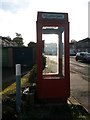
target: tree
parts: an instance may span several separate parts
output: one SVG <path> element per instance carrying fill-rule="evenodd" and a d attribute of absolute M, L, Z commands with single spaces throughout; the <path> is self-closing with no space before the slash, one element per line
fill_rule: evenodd
<path fill-rule="evenodd" d="M 23 46 L 24 42 L 23 44 L 23 39 L 21 34 L 20 33 L 16 33 L 16 37 L 14 39 L 13 37 L 13 42 L 15 42 L 19 45 L 17 46 Z"/>
<path fill-rule="evenodd" d="M 71 43 L 76 43 L 77 41 L 73 39 L 72 38 Z"/>
<path fill-rule="evenodd" d="M 34 42 L 30 42 L 28 45 L 28 47 L 35 48 L 36 48 L 36 43 Z"/>
<path fill-rule="evenodd" d="M 8 41 L 11 41 L 11 37 L 9 36 L 6 37 Z"/>

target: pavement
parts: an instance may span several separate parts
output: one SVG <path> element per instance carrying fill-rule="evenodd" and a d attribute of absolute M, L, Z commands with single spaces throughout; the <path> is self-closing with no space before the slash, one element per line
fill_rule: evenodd
<path fill-rule="evenodd" d="M 89 116 L 90 117 L 90 113 L 89 113 L 88 109 L 85 108 L 79 101 L 74 98 L 75 97 L 70 96 L 67 101 L 69 105 L 70 104 L 77 105 L 81 106 L 83 110 L 84 110 L 88 117 Z M 87 120 L 90 120 L 90 118 L 89 119 Z"/>
<path fill-rule="evenodd" d="M 69 97 L 68 99 L 68 103 L 76 105 L 82 105 L 73 97 Z"/>
<path fill-rule="evenodd" d="M 89 111 L 90 114 L 89 104 L 90 105 L 89 101 L 90 97 L 90 95 L 88 93 L 90 92 L 88 88 L 88 82 L 82 78 L 80 74 L 78 73 L 71 73 L 70 76 L 71 80 L 70 78 L 70 83 L 71 97 L 72 95 L 74 99 L 75 98 L 81 105 L 85 107 L 85 109 L 89 109 L 86 111 Z"/>

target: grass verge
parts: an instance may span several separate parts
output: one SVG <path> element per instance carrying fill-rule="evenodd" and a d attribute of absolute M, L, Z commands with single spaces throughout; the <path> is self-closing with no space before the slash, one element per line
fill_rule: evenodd
<path fill-rule="evenodd" d="M 33 105 L 30 104 L 25 101 L 25 104 L 23 101 L 22 107 L 22 111 L 18 114 L 16 113 L 15 108 L 15 97 L 16 87 L 16 83 L 13 83 L 13 84 L 9 86 L 0 93 L 1 94 L 5 95 L 3 96 L 9 96 L 7 95 L 14 94 L 8 97 L 9 98 L 4 99 L 3 104 L 3 119 L 1 120 L 8 120 L 12 119 L 23 120 L 28 120 L 30 119 L 35 120 L 39 119 L 37 120 L 89 120 L 90 118 L 88 118 L 87 114 L 82 110 L 81 106 L 68 104 L 56 105 L 57 106 L 53 105 L 41 105 L 37 104 Z M 21 87 L 24 87 L 28 85 L 28 80 L 30 79 L 30 75 L 32 76 L 32 80 L 33 79 L 33 75 L 32 74 L 34 69 L 35 71 L 35 67 L 34 67 L 31 73 L 30 72 L 23 77 L 21 79 Z"/>
<path fill-rule="evenodd" d="M 4 97 L 10 94 L 15 94 L 16 92 L 16 82 L 13 83 L 3 90 L 2 91 L 1 93 L 0 91 L 0 95 L 4 95 L 2 96 Z M 21 78 L 21 88 L 22 88 L 28 85 L 29 84 L 28 81 L 30 73 L 28 72 L 26 75 Z"/>

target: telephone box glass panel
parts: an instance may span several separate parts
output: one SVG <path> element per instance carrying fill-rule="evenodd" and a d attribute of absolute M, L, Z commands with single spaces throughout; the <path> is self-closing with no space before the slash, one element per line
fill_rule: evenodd
<path fill-rule="evenodd" d="M 44 26 L 42 29 L 42 37 L 43 43 L 42 50 L 43 48 L 42 52 L 43 60 L 42 58 L 44 65 L 45 63 L 45 67 L 42 72 L 44 72 L 41 74 L 46 75 L 57 75 L 59 77 L 64 77 L 65 70 L 64 66 L 65 62 L 64 64 L 65 59 L 64 54 L 65 54 L 64 51 L 64 29 L 63 27 L 53 26 Z"/>

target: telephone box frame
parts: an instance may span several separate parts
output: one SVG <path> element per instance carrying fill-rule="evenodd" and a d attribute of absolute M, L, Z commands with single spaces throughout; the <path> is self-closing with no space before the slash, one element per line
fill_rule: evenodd
<path fill-rule="evenodd" d="M 37 29 L 37 50 L 36 48 L 37 54 L 37 58 L 36 56 L 37 64 L 37 72 L 36 89 L 36 95 L 37 99 L 42 100 L 53 101 L 57 101 L 66 102 L 68 98 L 70 95 L 70 74 L 69 57 L 69 26 L 68 17 L 68 13 L 63 13 L 47 12 L 38 12 L 37 17 L 36 25 Z M 42 73 L 42 51 L 43 47 L 42 36 L 42 27 L 44 27 L 45 26 L 54 26 L 63 27 L 64 29 L 64 40 L 65 44 L 64 48 L 65 60 L 64 58 L 65 66 L 65 76 L 63 77 L 58 77 L 55 75 L 50 75 L 44 76 Z M 55 18 L 55 14 L 56 15 L 58 16 L 61 15 L 61 18 Z M 51 15 L 49 19 L 48 16 L 50 15 Z M 62 18 L 63 16 L 64 14 L 64 18 Z M 42 17 L 43 16 L 45 17 Z"/>

